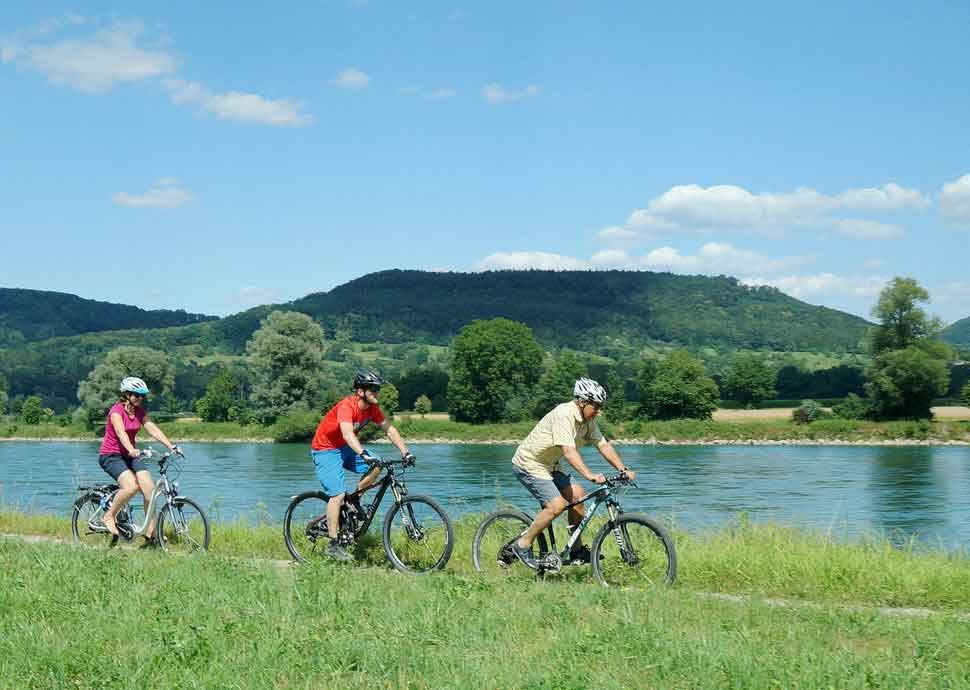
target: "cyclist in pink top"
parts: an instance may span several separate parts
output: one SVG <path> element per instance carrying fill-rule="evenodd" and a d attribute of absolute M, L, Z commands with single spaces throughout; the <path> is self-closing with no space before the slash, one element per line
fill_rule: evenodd
<path fill-rule="evenodd" d="M 141 452 L 135 445 L 136 434 L 143 427 L 154 438 L 163 444 L 171 451 L 178 450 L 150 418 L 143 402 L 150 391 L 142 379 L 135 377 L 126 377 L 121 381 L 119 401 L 110 408 L 103 441 L 99 453 L 99 464 L 121 487 L 102 519 L 105 526 L 113 535 L 119 535 L 116 523 L 116 514 L 139 490 L 143 493 L 146 511 L 155 485 L 150 472 L 141 456 Z M 153 543 L 155 522 L 153 516 L 144 534 L 149 543 Z"/>

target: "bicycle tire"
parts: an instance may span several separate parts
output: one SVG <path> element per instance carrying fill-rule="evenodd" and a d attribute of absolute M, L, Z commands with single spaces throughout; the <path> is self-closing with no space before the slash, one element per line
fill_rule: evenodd
<path fill-rule="evenodd" d="M 207 551 L 211 541 L 211 530 L 208 518 L 199 504 L 191 499 L 183 497 L 176 497 L 171 504 L 166 504 L 160 512 L 156 526 L 156 541 L 161 549 L 167 551 L 183 550 L 188 552 Z M 188 506 L 196 512 L 197 516 L 192 522 L 201 522 L 201 534 L 196 527 L 196 535 L 187 534 L 180 524 L 184 519 L 182 508 Z M 165 532 L 168 522 L 173 527 L 175 539 L 168 537 Z M 172 514 L 173 507 L 181 512 L 177 521 Z"/>
<path fill-rule="evenodd" d="M 677 573 L 677 557 L 673 541 L 660 523 L 643 514 L 628 513 L 620 515 L 615 521 L 607 522 L 596 535 L 591 550 L 592 569 L 598 580 L 605 586 L 630 586 L 621 579 L 627 575 L 635 582 L 648 585 L 671 585 L 675 582 Z M 640 554 L 631 548 L 641 537 L 631 538 L 630 533 L 634 525 L 646 529 L 646 539 L 641 541 Z M 618 529 L 626 545 L 621 548 L 616 539 L 614 529 Z M 616 556 L 611 545 L 616 545 Z"/>
<path fill-rule="evenodd" d="M 292 524 L 294 512 L 300 504 L 310 499 L 317 499 L 323 502 L 322 510 L 325 516 L 326 510 L 326 505 L 330 498 L 321 491 L 308 491 L 295 496 L 288 505 L 284 517 L 283 530 L 285 543 L 289 552 L 295 561 L 300 562 L 307 562 L 307 558 L 310 554 L 302 554 L 292 534 Z"/>
<path fill-rule="evenodd" d="M 531 525 L 533 519 L 523 511 L 516 509 L 507 509 L 494 512 L 486 516 L 477 528 L 473 541 L 472 549 L 473 565 L 476 571 L 481 573 L 494 572 L 492 564 L 497 562 L 500 556 L 500 551 L 495 551 L 494 547 L 498 544 L 498 549 L 503 549 L 511 539 L 515 539 Z M 489 545 L 483 549 L 483 544 L 490 531 L 495 532 L 501 520 L 509 523 L 509 528 L 496 538 L 489 539 Z M 548 550 L 545 531 L 538 535 L 534 543 L 540 555 L 545 554 Z M 501 567 L 506 572 L 511 572 L 511 568 Z M 509 534 L 514 535 L 508 539 Z"/>
<path fill-rule="evenodd" d="M 89 492 L 79 497 L 73 504 L 71 523 L 73 541 L 78 544 L 86 544 L 90 545 L 99 544 L 104 540 L 110 548 L 115 546 L 119 537 L 108 532 L 103 532 L 90 530 L 84 523 L 100 509 L 101 495 L 95 492 Z M 91 536 L 90 540 L 85 540 L 84 536 Z"/>
<path fill-rule="evenodd" d="M 393 504 L 385 516 L 382 532 L 382 539 L 386 557 L 396 570 L 401 572 L 419 574 L 443 569 L 451 557 L 454 545 L 454 532 L 450 519 L 439 503 L 429 496 L 416 494 L 405 497 L 400 503 Z M 410 519 L 415 519 L 414 509 L 422 504 L 426 506 L 440 519 L 444 541 L 442 551 L 437 554 L 437 536 L 430 536 L 426 531 L 420 540 L 416 540 L 408 533 L 405 540 L 396 545 L 393 539 L 394 520 L 399 513 L 408 514 Z M 408 546 L 422 545 L 422 549 L 415 549 L 423 558 L 413 558 L 406 554 Z M 430 529 L 438 529 L 432 524 Z M 426 521 L 425 528 L 430 527 Z M 405 526 L 406 533 L 409 527 Z"/>

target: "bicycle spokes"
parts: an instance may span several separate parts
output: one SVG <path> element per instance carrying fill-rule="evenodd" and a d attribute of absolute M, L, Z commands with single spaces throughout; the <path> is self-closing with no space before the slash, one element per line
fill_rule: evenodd
<path fill-rule="evenodd" d="M 670 581 L 671 573 L 671 555 L 668 551 L 668 544 L 655 528 L 645 522 L 623 519 L 617 524 L 613 524 L 599 546 L 599 559 L 598 567 L 603 581 L 612 586 L 660 586 Z"/>

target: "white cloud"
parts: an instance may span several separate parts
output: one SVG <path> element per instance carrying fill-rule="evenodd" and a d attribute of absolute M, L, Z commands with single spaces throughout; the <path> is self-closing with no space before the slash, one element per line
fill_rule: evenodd
<path fill-rule="evenodd" d="M 301 111 L 301 107 L 289 99 L 268 100 L 256 94 L 232 91 L 223 93 L 216 93 L 196 82 L 187 82 L 181 79 L 174 78 L 165 80 L 164 84 L 170 92 L 172 102 L 179 105 L 192 104 L 223 119 L 277 126 L 299 126 L 311 123 L 314 119 Z"/>
<path fill-rule="evenodd" d="M 531 251 L 524 251 L 520 252 L 504 252 L 494 253 L 477 262 L 474 268 L 479 271 L 516 269 L 517 270 L 530 269 L 553 270 L 580 270 L 589 268 L 588 262 L 575 258 L 554 253 Z"/>
<path fill-rule="evenodd" d="M 821 296 L 839 296 L 873 298 L 886 286 L 888 278 L 881 276 L 841 276 L 830 273 L 822 273 L 813 275 L 792 275 L 773 277 L 744 277 L 741 282 L 748 285 L 769 285 L 799 299 L 813 298 Z"/>
<path fill-rule="evenodd" d="M 485 101 L 490 104 L 498 104 L 512 102 L 538 95 L 539 91 L 539 87 L 535 85 L 529 85 L 524 89 L 519 91 L 508 89 L 500 84 L 493 82 L 482 88 L 482 96 Z"/>
<path fill-rule="evenodd" d="M 179 207 L 192 200 L 194 196 L 183 188 L 176 178 L 162 178 L 157 181 L 146 193 L 133 195 L 123 192 L 115 194 L 112 199 L 115 204 L 128 207 L 137 208 L 150 207 L 171 209 Z"/>
<path fill-rule="evenodd" d="M 841 234 L 858 239 L 875 240 L 900 238 L 904 233 L 901 227 L 869 220 L 859 219 L 833 219 L 832 223 Z"/>
<path fill-rule="evenodd" d="M 370 83 L 370 76 L 364 72 L 352 67 L 350 67 L 337 74 L 331 82 L 336 86 L 347 89 L 366 89 Z"/>
<path fill-rule="evenodd" d="M 925 209 L 931 202 L 920 192 L 891 182 L 879 188 L 849 189 L 835 195 L 826 195 L 808 187 L 800 187 L 791 192 L 775 193 L 754 193 L 737 185 L 717 185 L 706 187 L 695 184 L 679 185 L 650 200 L 646 207 L 631 212 L 622 228 L 643 237 L 674 230 L 697 232 L 717 230 L 739 230 L 775 231 L 794 226 L 818 226 L 834 225 L 842 233 L 862 239 L 885 239 L 902 234 L 902 228 L 867 219 L 834 219 L 827 215 L 839 210 L 888 213 L 909 209 Z M 629 233 L 622 233 L 615 227 L 599 233 L 603 240 L 621 239 L 629 240 Z"/>
<path fill-rule="evenodd" d="M 931 203 L 929 199 L 917 190 L 905 188 L 895 183 L 891 182 L 879 188 L 849 189 L 833 197 L 833 203 L 835 207 L 854 210 L 883 212 L 907 209 L 923 209 L 928 207 Z"/>
<path fill-rule="evenodd" d="M 457 95 L 457 90 L 449 88 L 440 88 L 435 90 L 431 93 L 429 97 L 433 100 L 442 100 L 451 98 Z"/>
<path fill-rule="evenodd" d="M 952 182 L 944 184 L 939 197 L 940 201 L 940 210 L 944 218 L 956 225 L 970 228 L 970 174 L 967 174 Z"/>
<path fill-rule="evenodd" d="M 141 81 L 174 73 L 177 64 L 174 56 L 159 47 L 151 48 L 138 44 L 145 26 L 139 21 L 117 21 L 86 39 L 67 39 L 49 42 L 42 39 L 67 24 L 80 24 L 84 19 L 76 15 L 65 15 L 64 19 L 50 20 L 22 37 L 9 38 L 0 43 L 0 58 L 5 63 L 14 62 L 18 65 L 45 74 L 52 83 L 71 87 L 86 93 L 104 92 L 119 84 Z"/>

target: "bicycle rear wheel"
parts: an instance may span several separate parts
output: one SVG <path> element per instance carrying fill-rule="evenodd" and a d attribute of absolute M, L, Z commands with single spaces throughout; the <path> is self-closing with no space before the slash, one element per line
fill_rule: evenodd
<path fill-rule="evenodd" d="M 453 529 L 450 520 L 442 507 L 430 496 L 412 495 L 391 506 L 385 517 L 382 534 L 385 553 L 388 559 L 398 571 L 410 573 L 423 573 L 443 568 L 450 558 L 454 543 Z"/>
<path fill-rule="evenodd" d="M 320 491 L 303 492 L 292 499 L 285 512 L 283 529 L 286 546 L 295 561 L 304 562 L 323 555 L 329 543 L 326 517 L 328 497 Z"/>
<path fill-rule="evenodd" d="M 623 514 L 614 522 L 608 522 L 595 537 L 591 552 L 592 568 L 595 575 L 605 587 L 648 587 L 673 584 L 676 578 L 677 564 L 675 548 L 672 540 L 660 524 L 645 515 L 635 514 Z"/>
<path fill-rule="evenodd" d="M 495 512 L 487 516 L 478 527 L 472 545 L 473 564 L 476 571 L 494 576 L 515 577 L 535 577 L 534 571 L 517 562 L 518 558 L 512 553 L 509 547 L 531 525 L 531 519 L 520 510 L 510 509 Z M 536 538 L 532 551 L 537 555 L 544 555 L 548 550 L 547 541 L 544 532 Z"/>
<path fill-rule="evenodd" d="M 212 537 L 208 520 L 202 508 L 193 500 L 182 497 L 174 498 L 172 503 L 164 506 L 160 513 L 156 528 L 156 536 L 158 543 L 163 550 L 190 553 L 207 550 Z"/>
<path fill-rule="evenodd" d="M 80 496 L 74 503 L 71 521 L 72 536 L 75 543 L 84 544 L 92 546 L 113 546 L 117 543 L 118 537 L 110 533 L 101 521 L 104 512 L 101 508 L 101 495 L 91 492 Z"/>

